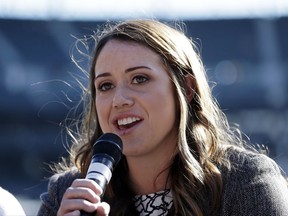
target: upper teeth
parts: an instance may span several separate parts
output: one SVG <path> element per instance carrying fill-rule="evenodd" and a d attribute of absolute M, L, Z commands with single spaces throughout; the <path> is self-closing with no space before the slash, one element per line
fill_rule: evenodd
<path fill-rule="evenodd" d="M 141 119 L 137 117 L 129 117 L 127 118 L 121 119 L 117 121 L 118 125 L 125 125 L 130 124 L 136 121 L 138 121 Z"/>

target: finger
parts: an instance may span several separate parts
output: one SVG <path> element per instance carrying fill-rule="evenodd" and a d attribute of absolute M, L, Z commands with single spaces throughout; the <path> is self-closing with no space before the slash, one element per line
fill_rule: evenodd
<path fill-rule="evenodd" d="M 82 213 L 78 210 L 73 211 L 65 214 L 63 213 L 59 210 L 58 209 L 57 216 L 80 216 L 80 213 Z"/>
<path fill-rule="evenodd" d="M 66 191 L 63 196 L 63 199 L 84 199 L 90 201 L 92 203 L 96 203 L 100 202 L 100 198 L 94 191 L 89 188 L 81 187 L 76 188 L 72 187 L 68 187 Z"/>
<path fill-rule="evenodd" d="M 70 214 L 74 215 L 75 213 L 77 216 L 77 209 L 79 213 L 80 211 L 78 210 L 83 210 L 87 212 L 93 212 L 97 210 L 98 204 L 95 204 L 90 202 L 86 200 L 80 199 L 63 199 L 60 205 L 57 216 L 58 215 L 65 215 L 65 216 Z M 80 213 L 79 214 L 80 216 Z"/>
<path fill-rule="evenodd" d="M 92 190 L 98 195 L 102 194 L 103 192 L 102 188 L 94 181 L 89 179 L 77 179 L 75 180 L 74 180 L 71 186 L 72 187 L 83 187 L 90 188 Z"/>
<path fill-rule="evenodd" d="M 110 206 L 109 204 L 105 202 L 102 202 L 98 204 L 97 211 L 97 216 L 108 216 L 110 212 Z"/>
<path fill-rule="evenodd" d="M 78 210 L 74 210 L 76 211 L 70 212 L 64 215 L 65 216 L 80 216 L 80 211 Z"/>
<path fill-rule="evenodd" d="M 103 192 L 102 188 L 94 181 L 90 179 L 75 179 L 72 183 L 71 187 L 83 187 L 90 188 L 92 190 L 98 195 L 102 194 Z"/>

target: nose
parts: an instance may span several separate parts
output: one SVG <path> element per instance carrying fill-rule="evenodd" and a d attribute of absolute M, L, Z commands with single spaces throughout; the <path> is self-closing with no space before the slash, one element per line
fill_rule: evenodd
<path fill-rule="evenodd" d="M 113 99 L 113 107 L 117 108 L 128 107 L 133 105 L 134 103 L 134 99 L 132 97 L 131 92 L 127 87 L 121 86 L 119 86 L 115 88 L 115 93 Z"/>

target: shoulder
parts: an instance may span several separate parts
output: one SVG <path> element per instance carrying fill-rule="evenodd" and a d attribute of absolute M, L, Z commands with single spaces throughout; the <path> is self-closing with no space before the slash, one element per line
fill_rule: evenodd
<path fill-rule="evenodd" d="M 231 167 L 229 174 L 235 174 L 237 175 L 237 179 L 240 177 L 239 174 L 243 174 L 244 176 L 240 179 L 246 179 L 250 174 L 252 178 L 255 175 L 259 176 L 258 175 L 266 172 L 270 174 L 271 175 L 281 176 L 281 171 L 280 167 L 276 164 L 276 162 L 269 157 L 263 154 L 258 153 L 245 150 L 234 149 L 230 149 L 227 154 L 227 157 L 230 163 Z"/>
<path fill-rule="evenodd" d="M 70 187 L 73 181 L 78 178 L 81 178 L 81 174 L 76 168 L 72 168 L 71 170 L 60 173 L 54 174 L 49 180 L 48 187 L 48 191 L 40 195 L 41 202 L 40 211 L 39 209 L 38 215 L 49 215 L 52 213 L 56 214 L 57 211 L 59 207 L 63 196 L 68 187 Z"/>
<path fill-rule="evenodd" d="M 9 192 L 6 190 L 0 187 L 0 198 L 1 196 L 0 203 L 0 215 L 18 215 L 20 216 L 25 215 L 24 211 L 21 206 L 17 199 Z"/>
<path fill-rule="evenodd" d="M 288 215 L 288 191 L 287 182 L 283 176 L 279 167 L 274 160 L 265 155 L 244 150 L 230 149 L 227 155 L 231 165 L 230 169 L 224 168 L 222 172 L 224 184 L 223 193 L 223 203 L 222 203 L 224 210 L 235 211 L 234 214 L 241 212 L 245 215 L 258 215 L 262 212 L 267 212 L 263 215 Z"/>
<path fill-rule="evenodd" d="M 76 168 L 72 168 L 68 171 L 67 171 L 55 174 L 50 178 L 48 188 L 52 188 L 57 187 L 55 188 L 59 189 L 65 188 L 65 190 L 69 187 L 76 178 L 81 178 L 81 174 Z"/>
<path fill-rule="evenodd" d="M 64 194 L 66 190 L 72 183 L 76 178 L 81 178 L 81 174 L 80 173 L 76 168 L 72 168 L 71 170 L 60 173 L 54 174 L 50 179 L 48 185 L 48 193 L 50 193 L 57 197 L 61 197 L 62 200 L 62 195 Z"/>

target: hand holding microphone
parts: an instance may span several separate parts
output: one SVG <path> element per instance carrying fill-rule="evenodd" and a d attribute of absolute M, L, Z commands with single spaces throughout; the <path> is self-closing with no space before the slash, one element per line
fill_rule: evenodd
<path fill-rule="evenodd" d="M 104 193 L 105 189 L 111 178 L 113 170 L 120 160 L 122 156 L 122 151 L 123 145 L 121 139 L 117 135 L 110 133 L 106 133 L 99 137 L 93 147 L 93 154 L 91 162 L 87 172 L 86 179 L 77 179 L 72 183 L 71 187 L 67 189 L 62 199 L 61 205 L 57 215 L 64 215 L 80 209 L 84 209 L 84 205 L 87 212 L 81 211 L 81 216 L 86 216 L 95 215 L 95 205 L 92 203 L 99 203 L 97 213 L 104 212 L 105 206 L 107 210 L 107 206 L 108 204 L 100 202 L 100 198 Z M 93 213 L 87 213 L 89 212 L 93 211 Z"/>
<path fill-rule="evenodd" d="M 113 168 L 117 165 L 121 158 L 123 146 L 122 141 L 117 135 L 110 133 L 106 133 L 101 136 L 96 142 L 93 147 L 93 155 L 86 177 L 88 179 L 94 180 L 102 189 L 104 194 L 106 186 L 109 182 L 112 176 Z M 81 212 L 81 216 L 94 215 L 89 213 Z"/>

